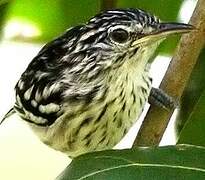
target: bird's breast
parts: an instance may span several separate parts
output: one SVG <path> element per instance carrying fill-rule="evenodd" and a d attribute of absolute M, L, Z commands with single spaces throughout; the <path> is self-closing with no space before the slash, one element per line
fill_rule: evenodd
<path fill-rule="evenodd" d="M 45 143 L 58 150 L 65 152 L 71 156 L 76 156 L 83 153 L 98 150 L 109 149 L 117 144 L 127 132 L 140 115 L 148 98 L 151 87 L 151 80 L 148 75 L 147 71 L 140 72 L 142 73 L 137 72 L 134 74 L 124 74 L 120 73 L 113 74 L 114 76 L 109 77 L 104 85 L 105 88 L 101 89 L 98 93 L 98 98 L 91 103 L 87 105 L 82 109 L 75 110 L 74 106 L 72 113 L 65 110 L 65 114 L 58 118 L 54 125 L 45 129 L 44 127 L 40 132 L 38 127 L 38 134 Z"/>

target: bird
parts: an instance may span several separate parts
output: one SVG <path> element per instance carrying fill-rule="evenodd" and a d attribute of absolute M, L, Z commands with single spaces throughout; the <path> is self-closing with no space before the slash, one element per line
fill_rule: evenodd
<path fill-rule="evenodd" d="M 13 106 L 4 119 L 15 112 L 20 116 L 22 120 L 26 121 L 34 132 L 40 139 L 44 143 L 54 149 L 65 153 L 72 158 L 88 152 L 99 151 L 113 148 L 126 134 L 139 117 L 143 110 L 145 104 L 150 98 L 160 105 L 167 107 L 171 101 L 166 94 L 158 89 L 152 87 L 152 79 L 149 74 L 150 66 L 152 62 L 152 58 L 158 46 L 167 36 L 178 33 L 188 33 L 193 29 L 193 25 L 174 22 L 162 22 L 155 16 L 143 10 L 134 8 L 127 8 L 125 9 L 112 9 L 101 12 L 90 19 L 87 23 L 78 25 L 69 29 L 63 34 L 45 45 L 33 59 L 21 76 L 15 87 L 16 100 Z"/>

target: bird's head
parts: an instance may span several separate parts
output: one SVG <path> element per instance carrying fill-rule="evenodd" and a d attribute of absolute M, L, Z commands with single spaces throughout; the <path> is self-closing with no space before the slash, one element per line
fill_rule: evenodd
<path fill-rule="evenodd" d="M 87 24 L 81 28 L 82 30 L 81 36 L 79 38 L 78 43 L 76 49 L 76 53 L 80 50 L 86 50 L 90 55 L 94 54 L 99 58 L 96 58 L 95 63 L 104 66 L 105 68 L 112 67 L 119 67 L 126 62 L 130 61 L 131 58 L 133 62 L 142 61 L 145 65 L 161 41 L 169 35 L 177 33 L 181 33 L 188 32 L 194 27 L 188 24 L 176 23 L 161 23 L 158 18 L 142 10 L 136 9 L 117 9 L 115 10 L 108 10 L 97 15 L 89 20 Z"/>

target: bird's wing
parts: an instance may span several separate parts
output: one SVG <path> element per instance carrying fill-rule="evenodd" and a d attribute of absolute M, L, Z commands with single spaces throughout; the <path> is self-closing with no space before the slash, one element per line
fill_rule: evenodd
<path fill-rule="evenodd" d="M 42 126 L 48 126 L 54 123 L 59 116 L 64 112 L 61 107 L 63 99 L 63 93 L 66 87 L 64 85 L 60 80 L 62 77 L 62 71 L 65 70 L 65 66 L 69 68 L 69 61 L 65 62 L 60 62 L 61 58 L 62 58 L 69 54 L 68 49 L 74 44 L 77 37 L 80 34 L 82 26 L 77 26 L 70 29 L 64 34 L 58 38 L 45 45 L 35 58 L 31 62 L 28 66 L 26 70 L 22 75 L 15 88 L 16 92 L 16 102 L 14 108 L 23 119 L 31 123 Z"/>

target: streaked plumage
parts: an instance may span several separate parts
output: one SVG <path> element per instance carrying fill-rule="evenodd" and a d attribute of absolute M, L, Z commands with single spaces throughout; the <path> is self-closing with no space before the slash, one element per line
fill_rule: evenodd
<path fill-rule="evenodd" d="M 99 14 L 94 17 L 84 25 L 80 25 L 70 29 L 64 34 L 46 45 L 32 61 L 26 70 L 22 75 L 16 86 L 16 101 L 14 108 L 23 119 L 27 121 L 43 142 L 55 149 L 64 152 L 73 157 L 86 152 L 111 148 L 120 141 L 140 115 L 147 100 L 151 89 L 151 79 L 148 74 L 150 64 L 149 61 L 162 38 L 156 35 L 163 26 L 157 18 L 139 9 L 119 9 L 115 10 L 109 10 Z M 154 38 L 146 39 L 150 34 L 154 34 Z M 181 23 L 181 29 L 185 31 L 188 26 L 183 29 Z"/>

